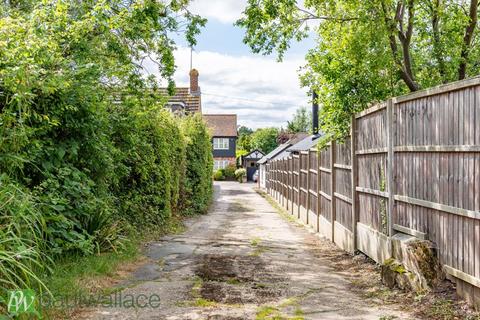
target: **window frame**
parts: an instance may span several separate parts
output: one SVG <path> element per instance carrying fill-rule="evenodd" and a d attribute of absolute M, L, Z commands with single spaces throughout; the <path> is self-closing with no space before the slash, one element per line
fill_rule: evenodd
<path fill-rule="evenodd" d="M 215 137 L 217 138 L 213 138 L 213 149 L 216 150 L 229 150 L 230 144 L 230 140 L 229 138 Z"/>
<path fill-rule="evenodd" d="M 226 159 L 214 159 L 214 161 L 213 170 L 216 171 L 221 169 L 225 169 L 230 163 L 230 161 Z"/>

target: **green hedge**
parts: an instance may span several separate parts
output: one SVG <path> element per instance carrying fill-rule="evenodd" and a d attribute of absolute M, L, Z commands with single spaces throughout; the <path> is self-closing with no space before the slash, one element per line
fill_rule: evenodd
<path fill-rule="evenodd" d="M 66 255 L 87 255 L 121 248 L 128 230 L 136 229 L 135 235 L 166 224 L 171 216 L 205 212 L 211 195 L 211 151 L 205 124 L 198 118 L 178 119 L 163 108 L 168 99 L 157 92 L 158 80 L 145 75 L 137 60 L 147 53 L 156 57 L 160 65 L 160 75 L 171 87 L 174 70 L 173 42 L 164 36 L 177 30 L 174 22 L 183 6 L 172 6 L 164 15 L 164 3 L 152 1 L 135 1 L 125 7 L 123 2 L 61 1 L 46 0 L 0 4 L 0 182 L 0 279 L 9 279 L 0 283 L 0 315 L 3 311 L 6 290 L 15 288 L 40 287 L 37 275 L 45 273 L 55 260 Z M 202 21 L 188 13 L 184 18 L 192 20 L 187 30 L 191 41 Z"/>
<path fill-rule="evenodd" d="M 186 141 L 186 170 L 182 188 L 182 213 L 190 215 L 196 213 L 205 213 L 212 198 L 212 185 L 213 163 L 211 137 L 207 128 L 204 122 L 200 116 L 196 116 L 188 117 L 183 120 L 182 126 Z"/>

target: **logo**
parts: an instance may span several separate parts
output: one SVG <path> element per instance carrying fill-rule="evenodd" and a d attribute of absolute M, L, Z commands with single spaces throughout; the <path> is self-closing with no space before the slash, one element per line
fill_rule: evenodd
<path fill-rule="evenodd" d="M 19 290 L 9 291 L 7 304 L 7 308 L 8 312 L 13 314 L 28 313 L 35 313 L 35 291 L 28 289 L 23 290 Z"/>

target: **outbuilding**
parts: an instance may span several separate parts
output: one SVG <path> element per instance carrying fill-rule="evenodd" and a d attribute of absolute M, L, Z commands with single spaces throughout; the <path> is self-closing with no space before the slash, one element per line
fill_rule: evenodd
<path fill-rule="evenodd" d="M 265 155 L 261 150 L 255 149 L 247 154 L 240 157 L 240 165 L 247 170 L 247 181 L 253 181 L 253 176 L 258 169 L 257 163 L 260 159 L 264 157 Z"/>

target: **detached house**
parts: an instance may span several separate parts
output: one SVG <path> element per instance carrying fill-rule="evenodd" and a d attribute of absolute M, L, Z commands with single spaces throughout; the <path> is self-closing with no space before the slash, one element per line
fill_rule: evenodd
<path fill-rule="evenodd" d="M 212 133 L 213 156 L 214 160 L 214 170 L 222 169 L 226 167 L 230 164 L 236 164 L 236 151 L 237 129 L 237 114 L 204 114 L 203 117 Z"/>
<path fill-rule="evenodd" d="M 237 118 L 236 114 L 203 114 L 202 116 L 210 129 L 213 137 L 212 142 L 213 148 L 214 170 L 222 169 L 231 164 L 235 165 L 236 161 Z M 169 98 L 167 105 L 174 114 L 183 115 L 195 113 L 202 113 L 201 92 L 199 84 L 199 73 L 196 69 L 192 69 L 189 74 L 190 78 L 190 83 L 189 87 L 176 87 L 175 94 Z M 160 88 L 167 95 L 167 88 Z"/>

